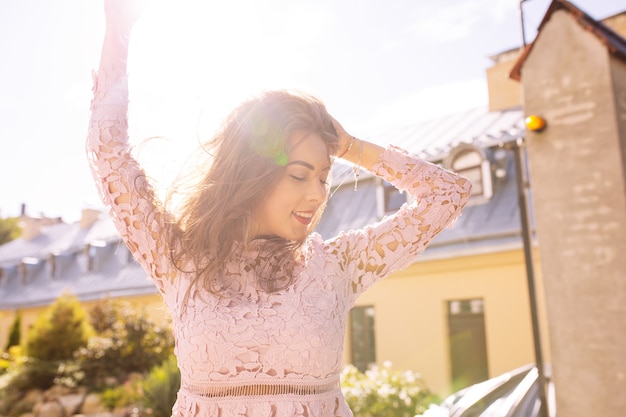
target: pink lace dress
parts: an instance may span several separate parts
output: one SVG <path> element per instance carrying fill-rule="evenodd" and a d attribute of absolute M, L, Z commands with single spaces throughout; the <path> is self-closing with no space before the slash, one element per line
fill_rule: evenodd
<path fill-rule="evenodd" d="M 190 278 L 172 266 L 167 255 L 167 244 L 158 227 L 169 214 L 163 212 L 141 168 L 131 156 L 127 136 L 127 83 L 125 75 L 110 69 L 95 76 L 94 94 L 87 146 L 88 157 L 97 186 L 124 241 L 154 282 L 165 300 L 173 318 L 177 356 L 183 382 L 172 415 L 181 417 L 288 416 L 352 416 L 339 386 L 345 327 L 349 311 L 361 293 L 392 272 L 407 267 L 435 236 L 458 217 L 469 198 L 471 185 L 464 178 L 416 158 L 396 148 L 388 147 L 374 168 L 374 173 L 413 195 L 415 202 L 404 206 L 397 213 L 361 230 L 348 231 L 326 242 L 315 232 L 307 240 L 291 286 L 269 294 L 259 289 L 252 274 L 245 265 L 255 260 L 255 250 L 246 251 L 241 257 L 227 264 L 224 274 L 236 277 L 238 297 L 216 297 L 192 288 L 187 303 L 182 301 L 189 286 Z"/>

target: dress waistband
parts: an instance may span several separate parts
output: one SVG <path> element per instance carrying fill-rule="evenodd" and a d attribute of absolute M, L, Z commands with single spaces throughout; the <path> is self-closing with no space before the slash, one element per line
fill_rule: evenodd
<path fill-rule="evenodd" d="M 190 393 L 204 397 L 210 398 L 258 396 L 272 396 L 291 395 L 304 396 L 324 394 L 339 388 L 340 386 L 338 377 L 330 379 L 325 379 L 321 381 L 293 381 L 285 382 L 284 380 L 278 381 L 233 381 L 198 385 L 194 384 L 182 383 L 181 388 Z"/>

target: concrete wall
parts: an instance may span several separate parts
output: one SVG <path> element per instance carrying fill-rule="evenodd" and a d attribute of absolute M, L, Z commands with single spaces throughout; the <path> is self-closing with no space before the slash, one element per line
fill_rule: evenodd
<path fill-rule="evenodd" d="M 548 126 L 544 132 L 527 134 L 532 193 L 534 198 L 537 229 L 546 296 L 552 353 L 552 360 L 558 415 L 568 417 L 585 416 L 622 417 L 626 408 L 626 306 L 626 192 L 624 170 L 624 120 L 626 116 L 626 98 L 623 63 L 610 56 L 606 48 L 594 34 L 581 28 L 572 16 L 563 10 L 555 12 L 544 27 L 522 69 L 524 105 L 527 114 L 537 113 L 547 118 Z"/>

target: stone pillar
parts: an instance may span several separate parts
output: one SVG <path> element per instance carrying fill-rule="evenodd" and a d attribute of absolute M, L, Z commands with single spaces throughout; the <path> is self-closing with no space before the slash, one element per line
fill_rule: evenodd
<path fill-rule="evenodd" d="M 539 114 L 547 120 L 548 125 L 544 132 L 527 134 L 529 171 L 548 317 L 553 375 L 558 417 L 623 417 L 626 412 L 626 282 L 626 63 L 612 55 L 596 35 L 584 28 L 567 11 L 557 10 L 543 27 L 521 70 L 525 114 Z"/>

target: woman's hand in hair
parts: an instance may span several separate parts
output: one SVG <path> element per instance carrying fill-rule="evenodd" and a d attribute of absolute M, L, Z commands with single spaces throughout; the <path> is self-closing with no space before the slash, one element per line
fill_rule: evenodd
<path fill-rule="evenodd" d="M 345 156 L 350 149 L 349 149 L 355 139 L 353 136 L 349 135 L 341 125 L 336 119 L 332 118 L 332 122 L 339 139 L 339 144 L 336 156 L 341 157 Z"/>
<path fill-rule="evenodd" d="M 360 139 L 347 133 L 340 123 L 333 118 L 332 121 L 337 134 L 339 138 L 339 146 L 336 156 L 350 162 L 354 163 L 357 167 L 361 167 L 371 171 L 374 165 L 378 160 L 384 149 L 383 147 Z"/>

